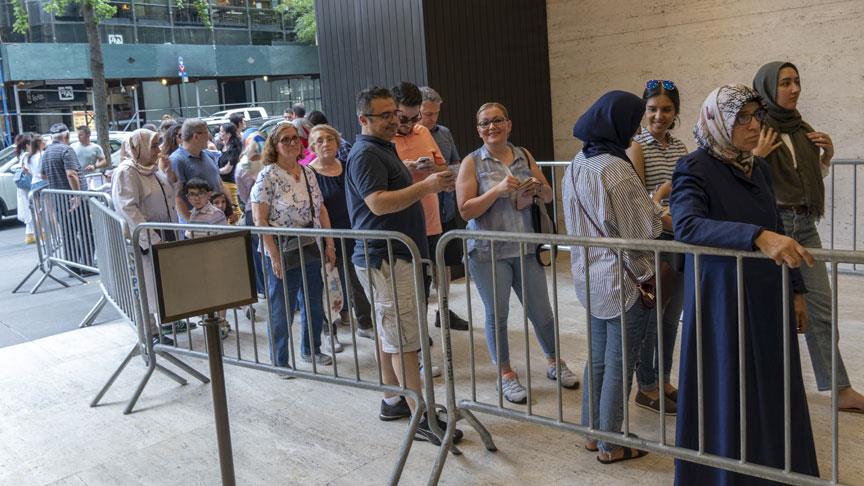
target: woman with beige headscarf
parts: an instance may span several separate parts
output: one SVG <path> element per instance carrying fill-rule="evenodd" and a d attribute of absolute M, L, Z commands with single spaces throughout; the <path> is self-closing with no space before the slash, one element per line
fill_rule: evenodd
<path fill-rule="evenodd" d="M 170 164 L 158 164 L 160 157 L 159 138 L 157 133 L 146 129 L 139 129 L 134 131 L 129 139 L 125 158 L 113 173 L 111 194 L 114 209 L 124 216 L 130 227 L 130 233 L 139 224 L 147 222 L 178 222 L 174 206 L 175 198 L 175 189 L 169 181 L 171 177 L 159 168 L 166 167 L 170 171 Z M 148 253 L 144 260 L 144 277 L 148 298 L 148 305 L 151 311 L 156 310 L 156 304 L 152 263 Z M 148 250 L 151 244 L 174 240 L 173 232 L 148 231 L 147 235 L 142 233 L 138 243 L 143 250 Z M 169 337 L 161 336 L 162 344 L 171 344 Z M 153 341 L 161 339 L 157 334 Z"/>

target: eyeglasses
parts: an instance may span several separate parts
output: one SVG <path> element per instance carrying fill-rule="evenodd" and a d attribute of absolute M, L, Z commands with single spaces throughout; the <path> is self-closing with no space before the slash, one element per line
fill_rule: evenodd
<path fill-rule="evenodd" d="M 648 80 L 645 87 L 649 90 L 654 90 L 658 88 L 661 84 L 665 90 L 676 90 L 676 86 L 673 81 L 667 80 Z"/>
<path fill-rule="evenodd" d="M 208 193 L 206 192 L 200 192 L 196 191 L 194 192 L 190 191 L 186 194 L 187 198 L 191 198 L 208 197 Z"/>
<path fill-rule="evenodd" d="M 422 115 L 418 114 L 413 117 L 410 118 L 400 115 L 399 118 L 400 123 L 405 124 L 412 123 L 410 124 L 415 124 L 420 121 Z"/>
<path fill-rule="evenodd" d="M 477 126 L 482 129 L 487 129 L 494 125 L 499 127 L 509 120 L 505 118 L 495 118 L 491 120 L 483 120 L 477 123 Z"/>
<path fill-rule="evenodd" d="M 315 145 L 322 145 L 326 143 L 332 142 L 336 142 L 337 140 L 335 137 L 331 136 L 321 136 L 323 137 L 319 137 L 315 142 Z"/>
<path fill-rule="evenodd" d="M 278 143 L 286 145 L 290 145 L 295 144 L 300 142 L 300 137 L 296 136 L 292 136 L 288 137 L 282 137 L 278 142 Z"/>
<path fill-rule="evenodd" d="M 736 115 L 735 124 L 745 126 L 750 124 L 754 117 L 758 122 L 762 123 L 767 116 L 767 111 L 763 109 L 760 109 L 755 112 L 751 114 L 749 113 L 740 113 Z"/>
<path fill-rule="evenodd" d="M 388 122 L 393 119 L 394 116 L 401 118 L 402 112 L 401 110 L 397 110 L 393 111 L 389 111 L 376 114 L 372 113 L 362 113 L 362 115 L 367 117 L 374 118 L 381 118 L 383 121 Z"/>

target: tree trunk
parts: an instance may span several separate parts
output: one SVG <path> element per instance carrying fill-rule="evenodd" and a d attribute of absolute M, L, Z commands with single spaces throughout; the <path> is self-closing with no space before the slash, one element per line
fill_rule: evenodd
<path fill-rule="evenodd" d="M 90 58 L 90 68 L 92 79 L 93 107 L 95 118 L 95 130 L 98 135 L 98 143 L 102 148 L 110 165 L 111 153 L 109 140 L 108 101 L 103 56 L 97 21 L 91 0 L 81 0 L 81 9 L 87 36 Z"/>

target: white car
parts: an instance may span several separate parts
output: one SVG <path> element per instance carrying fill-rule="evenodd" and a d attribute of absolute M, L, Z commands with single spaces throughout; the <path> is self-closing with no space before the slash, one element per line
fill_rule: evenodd
<path fill-rule="evenodd" d="M 18 167 L 18 163 L 14 153 L 14 146 L 10 146 L 0 151 L 0 217 L 11 217 L 17 215 L 17 188 L 13 182 L 14 174 Z M 111 158 L 111 166 L 116 167 L 120 161 L 120 147 L 125 140 L 131 135 L 131 132 L 109 132 L 109 143 L 112 151 Z M 75 132 L 70 132 L 70 143 L 77 142 L 77 136 Z M 94 144 L 96 139 L 94 134 L 93 138 Z"/>
<path fill-rule="evenodd" d="M 200 119 L 205 122 L 211 130 L 215 127 L 230 122 L 229 118 L 232 114 L 241 113 L 244 115 L 244 119 L 248 121 L 252 119 L 266 118 L 269 116 L 263 107 L 248 107 L 244 108 L 239 108 L 221 111 L 207 117 Z"/>

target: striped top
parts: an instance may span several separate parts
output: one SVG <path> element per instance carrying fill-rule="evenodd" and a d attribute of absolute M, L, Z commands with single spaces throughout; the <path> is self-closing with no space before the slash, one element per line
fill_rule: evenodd
<path fill-rule="evenodd" d="M 644 154 L 645 188 L 648 193 L 653 192 L 658 185 L 671 180 L 677 160 L 689 153 L 684 143 L 667 132 L 667 144 L 665 148 L 659 143 L 647 129 L 643 127 L 640 133 L 634 137 L 634 141 L 640 144 Z"/>
<path fill-rule="evenodd" d="M 648 197 L 639 178 L 628 162 L 609 154 L 602 154 L 588 158 L 580 151 L 566 170 L 562 180 L 565 221 L 568 235 L 636 239 L 656 239 L 662 232 L 662 208 Z M 620 293 L 624 295 L 624 312 L 631 308 L 640 295 L 636 283 L 624 271 L 622 287 L 616 251 L 606 248 L 589 248 L 586 260 L 583 248 L 573 247 L 571 257 L 572 274 L 577 295 L 583 306 L 587 306 L 585 273 L 587 265 L 590 278 L 590 313 L 597 318 L 610 319 L 621 315 Z M 640 282 L 654 274 L 654 258 L 651 252 L 624 251 L 622 255 L 625 265 Z M 588 218 L 603 230 L 599 234 Z M 579 201 L 584 208 L 584 212 L 580 209 Z"/>

